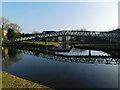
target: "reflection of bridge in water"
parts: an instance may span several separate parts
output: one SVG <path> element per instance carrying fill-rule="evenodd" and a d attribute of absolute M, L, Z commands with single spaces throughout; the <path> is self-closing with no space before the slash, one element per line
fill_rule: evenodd
<path fill-rule="evenodd" d="M 45 53 L 38 51 L 34 50 L 30 49 L 32 50 L 26 49 L 18 49 L 18 51 L 23 53 L 26 54 L 37 56 L 45 58 L 52 60 L 61 61 L 65 62 L 78 63 L 85 63 L 89 64 L 87 63 L 94 64 L 105 64 L 118 65 L 120 63 L 120 59 L 118 57 L 108 56 L 99 56 L 101 55 L 97 56 L 86 56 L 88 55 L 84 56 L 72 56 L 60 55 L 53 53 Z"/>

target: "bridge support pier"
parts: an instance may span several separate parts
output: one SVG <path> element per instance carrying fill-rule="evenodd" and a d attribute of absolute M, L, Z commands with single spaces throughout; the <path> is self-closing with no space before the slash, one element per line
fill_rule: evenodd
<path fill-rule="evenodd" d="M 91 56 L 91 50 L 89 48 L 89 56 Z"/>
<path fill-rule="evenodd" d="M 91 46 L 91 39 L 90 30 L 89 33 L 89 46 Z"/>

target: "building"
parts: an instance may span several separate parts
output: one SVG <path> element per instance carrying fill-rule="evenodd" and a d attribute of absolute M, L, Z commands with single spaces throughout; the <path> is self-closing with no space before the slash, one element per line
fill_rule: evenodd
<path fill-rule="evenodd" d="M 43 31 L 42 34 L 49 34 L 56 33 L 56 31 Z"/>
<path fill-rule="evenodd" d="M 7 40 L 7 32 L 8 34 L 7 30 L 2 31 L 2 29 L 0 29 L 0 36 L 1 40 Z"/>

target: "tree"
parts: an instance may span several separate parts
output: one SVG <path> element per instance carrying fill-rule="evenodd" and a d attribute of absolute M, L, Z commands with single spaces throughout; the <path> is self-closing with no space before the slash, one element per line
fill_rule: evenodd
<path fill-rule="evenodd" d="M 14 31 L 14 38 L 18 38 L 21 37 L 21 32 L 20 34 L 21 28 L 19 25 L 12 23 L 10 23 L 6 25 L 6 28 L 10 29 Z"/>
<path fill-rule="evenodd" d="M 15 31 L 15 38 L 19 38 L 23 36 L 22 35 L 21 33 L 16 33 Z"/>
<path fill-rule="evenodd" d="M 0 24 L 2 27 L 1 26 L 2 30 L 4 30 L 6 25 L 9 24 L 9 20 L 7 18 L 1 17 L 0 18 Z"/>
<path fill-rule="evenodd" d="M 4 17 L 0 17 L 0 25 L 1 27 L 0 28 L 1 30 L 0 30 L 0 33 L 2 33 L 2 35 L 0 35 L 0 36 L 2 36 L 3 39 L 6 39 L 8 37 L 8 40 L 11 40 L 11 39 L 14 40 L 14 38 L 21 37 L 21 33 L 20 32 L 22 30 L 21 27 L 18 25 L 17 24 L 11 23 L 9 21 L 7 18 L 4 18 Z M 6 33 L 7 33 L 7 36 Z M 11 31 L 10 30 L 11 30 Z M 7 32 L 8 32 L 8 33 Z M 9 35 L 10 34 L 10 35 Z M 2 40 L 2 39 L 1 39 Z"/>
<path fill-rule="evenodd" d="M 13 36 L 14 36 L 15 39 L 15 37 L 21 37 L 21 32 L 20 34 L 21 28 L 19 25 L 12 23 L 9 22 L 9 20 L 3 17 L 0 17 L 0 26 L 3 26 L 1 27 L 0 27 L 1 29 L 0 34 L 2 31 L 2 36 L 4 40 L 6 36 L 5 33 L 6 32 L 8 32 L 8 33 L 7 35 L 9 39 L 8 40 L 10 40 L 10 38 L 13 38 L 13 37 L 10 37 L 12 35 Z M 9 36 L 8 34 L 11 34 Z M 6 30 L 7 31 L 5 31 L 5 30 Z M 11 30 L 13 31 L 10 31 Z M 14 32 L 14 33 L 13 34 L 13 32 Z"/>
<path fill-rule="evenodd" d="M 11 41 L 15 39 L 15 33 L 13 29 L 8 29 L 8 31 L 7 36 L 9 41 Z"/>
<path fill-rule="evenodd" d="M 2 27 L 1 26 L 2 30 L 8 30 L 9 28 L 13 29 L 17 31 L 21 31 L 21 27 L 19 25 L 12 23 L 10 23 L 8 19 L 3 17 L 0 17 L 0 24 Z"/>
<path fill-rule="evenodd" d="M 1 28 L 0 26 L 1 30 L 0 33 L 3 35 L 0 35 L 0 38 L 5 38 L 4 35 L 4 31 L 6 28 L 5 29 L 6 25 L 10 22 L 9 21 L 7 18 L 1 17 L 0 18 L 0 24 Z"/>
<path fill-rule="evenodd" d="M 21 27 L 19 25 L 12 23 L 10 23 L 6 25 L 5 28 L 10 29 L 8 28 L 13 29 L 14 29 L 16 33 L 17 32 L 20 32 L 21 31 Z"/>

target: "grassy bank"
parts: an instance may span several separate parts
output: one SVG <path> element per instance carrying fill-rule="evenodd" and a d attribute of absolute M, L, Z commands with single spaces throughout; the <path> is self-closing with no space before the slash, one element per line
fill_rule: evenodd
<path fill-rule="evenodd" d="M 39 42 L 33 42 L 35 43 L 28 41 L 24 41 L 21 43 L 27 43 L 40 45 L 49 46 L 49 45 L 57 47 L 61 44 L 67 44 L 78 43 L 80 42 L 74 41 L 75 42 L 67 41 L 61 42 L 63 41 L 59 42 L 46 42 L 46 43 L 41 41 Z"/>
<path fill-rule="evenodd" d="M 39 42 L 32 42 L 28 41 L 24 41 L 20 43 L 26 43 L 38 45 L 49 46 L 59 46 L 60 43 L 58 42 L 41 42 L 43 41 Z"/>
<path fill-rule="evenodd" d="M 44 41 L 37 42 L 23 41 L 19 42 L 3 42 L 3 45 L 20 46 L 42 46 L 47 47 L 51 46 L 49 47 L 53 46 L 57 47 L 61 44 L 74 44 L 74 46 L 79 48 L 83 47 L 93 49 L 109 49 L 120 50 L 120 46 L 119 48 L 120 44 L 114 43 L 105 43 L 99 44 L 101 43 L 97 44 L 98 43 L 91 44 L 91 46 L 88 45 L 90 44 L 80 44 L 80 42 L 76 41 L 68 41 L 54 42 L 42 42 Z"/>
<path fill-rule="evenodd" d="M 45 47 L 49 46 L 53 46 L 57 47 L 61 44 L 67 44 L 80 43 L 76 41 L 72 42 L 74 41 L 68 41 L 62 42 L 64 41 L 56 42 L 42 42 L 44 41 L 37 42 L 23 41 L 19 42 L 3 42 L 2 45 L 6 45 L 15 46 L 25 46 L 23 45 L 28 46 L 47 46 Z"/>
<path fill-rule="evenodd" d="M 24 79 L 20 78 L 8 73 L 4 72 L 2 72 L 2 88 L 33 88 L 44 89 L 48 89 L 53 90 L 51 88 L 38 84 Z"/>
<path fill-rule="evenodd" d="M 13 45 L 15 43 L 11 41 L 3 41 L 2 44 L 5 45 Z"/>

